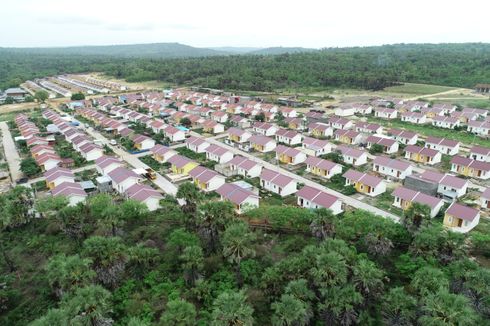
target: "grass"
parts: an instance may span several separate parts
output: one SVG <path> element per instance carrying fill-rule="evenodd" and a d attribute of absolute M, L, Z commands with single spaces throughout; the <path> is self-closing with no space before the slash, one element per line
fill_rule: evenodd
<path fill-rule="evenodd" d="M 396 207 L 392 205 L 394 199 L 392 195 L 391 196 L 391 191 L 387 191 L 372 199 L 374 202 L 374 206 L 381 209 L 392 213 L 399 216 L 403 216 L 403 210 L 400 208 Z"/>
<path fill-rule="evenodd" d="M 409 83 L 405 83 L 402 85 L 394 86 L 385 88 L 383 92 L 390 93 L 404 94 L 411 95 L 427 95 L 432 94 L 439 93 L 452 90 L 457 88 L 452 87 L 424 84 Z"/>
<path fill-rule="evenodd" d="M 381 124 L 386 127 L 391 127 L 401 129 L 409 130 L 425 136 L 431 136 L 450 139 L 454 140 L 459 141 L 467 145 L 479 145 L 488 147 L 490 142 L 477 136 L 467 132 L 466 130 L 458 131 L 453 130 L 449 129 L 445 129 L 432 126 L 427 124 L 423 125 L 419 125 L 402 122 L 401 120 L 397 119 L 388 121 L 386 120 L 377 119 L 372 117 L 368 117 L 367 120 L 370 122 L 375 122 Z"/>

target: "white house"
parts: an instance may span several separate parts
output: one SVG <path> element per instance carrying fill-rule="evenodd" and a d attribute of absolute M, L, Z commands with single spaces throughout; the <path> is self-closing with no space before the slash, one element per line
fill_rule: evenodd
<path fill-rule="evenodd" d="M 186 148 L 187 148 L 196 153 L 204 153 L 206 148 L 210 146 L 210 144 L 203 138 L 191 136 L 185 140 Z"/>
<path fill-rule="evenodd" d="M 252 178 L 259 177 L 262 170 L 262 166 L 256 162 L 244 157 L 240 156 L 236 156 L 229 162 L 230 166 L 230 170 L 236 171 L 238 175 L 241 175 L 248 178 Z"/>
<path fill-rule="evenodd" d="M 67 204 L 70 206 L 74 206 L 81 202 L 85 201 L 87 194 L 83 189 L 80 184 L 72 182 L 63 182 L 50 191 L 53 196 L 62 196 L 67 198 L 69 203 Z"/>
<path fill-rule="evenodd" d="M 221 200 L 225 200 L 229 201 L 234 204 L 235 210 L 238 214 L 242 214 L 244 209 L 251 209 L 259 207 L 259 196 L 248 190 L 243 188 L 236 184 L 230 183 L 225 183 L 215 191 L 221 196 Z"/>
<path fill-rule="evenodd" d="M 264 122 L 255 122 L 252 127 L 254 131 L 254 132 L 267 136 L 274 136 L 278 129 L 278 128 L 270 123 Z"/>
<path fill-rule="evenodd" d="M 354 125 L 352 121 L 343 117 L 333 116 L 329 118 L 328 122 L 331 127 L 335 129 L 351 129 Z"/>
<path fill-rule="evenodd" d="M 110 172 L 119 167 L 120 167 L 124 166 L 123 162 L 120 160 L 114 157 L 108 156 L 102 156 L 95 161 L 96 167 L 97 172 L 102 175 L 106 175 Z"/>
<path fill-rule="evenodd" d="M 344 162 L 355 166 L 360 166 L 367 163 L 367 159 L 368 157 L 367 152 L 354 148 L 342 145 L 340 145 L 336 147 L 335 151 L 339 151 L 341 154 Z"/>
<path fill-rule="evenodd" d="M 146 205 L 149 211 L 153 211 L 160 208 L 160 200 L 164 198 L 160 193 L 151 187 L 147 185 L 141 184 L 136 183 L 127 189 L 126 194 L 129 199 L 135 200 L 140 202 Z"/>
<path fill-rule="evenodd" d="M 400 143 L 406 145 L 414 145 L 416 144 L 418 140 L 418 136 L 417 134 L 413 132 L 395 129 L 392 129 L 388 130 L 387 134 Z"/>
<path fill-rule="evenodd" d="M 485 188 L 487 189 L 481 194 L 480 199 L 480 205 L 482 209 L 490 209 L 490 186 L 489 188 Z"/>
<path fill-rule="evenodd" d="M 461 120 L 456 117 L 438 116 L 434 117 L 432 121 L 432 125 L 438 127 L 448 129 L 453 129 L 456 127 L 460 126 L 460 121 Z"/>
<path fill-rule="evenodd" d="M 232 127 L 227 130 L 228 135 L 228 139 L 236 143 L 242 143 L 247 142 L 252 135 L 251 133 L 245 130 L 238 128 Z"/>
<path fill-rule="evenodd" d="M 469 132 L 477 134 L 481 136 L 486 136 L 490 135 L 490 121 L 486 120 L 487 121 L 469 121 L 468 124 L 467 130 Z"/>
<path fill-rule="evenodd" d="M 406 188 L 401 186 L 396 188 L 392 193 L 392 195 L 394 198 L 393 206 L 407 210 L 413 203 L 417 203 L 428 206 L 430 209 L 430 217 L 435 217 L 443 206 L 444 204 L 443 200 L 439 198 L 431 196 L 421 192 Z"/>
<path fill-rule="evenodd" d="M 446 211 L 443 223 L 445 227 L 446 227 L 453 231 L 458 232 L 465 233 L 471 230 L 478 225 L 480 217 L 480 212 L 476 209 L 453 202 L 449 208 Z"/>
<path fill-rule="evenodd" d="M 304 137 L 303 140 L 302 145 L 303 153 L 304 151 L 307 155 L 318 156 L 330 153 L 332 150 L 332 144 L 330 143 L 326 140 L 322 140 L 310 137 Z"/>
<path fill-rule="evenodd" d="M 420 174 L 420 178 L 434 182 L 438 185 L 437 193 L 439 194 L 444 198 L 452 200 L 465 195 L 467 191 L 468 184 L 469 184 L 467 180 L 451 175 L 428 170 L 427 170 Z"/>
<path fill-rule="evenodd" d="M 397 117 L 398 112 L 394 109 L 382 107 L 379 107 L 374 109 L 375 113 L 375 117 L 385 119 L 396 119 Z"/>
<path fill-rule="evenodd" d="M 134 144 L 136 149 L 141 150 L 148 150 L 155 146 L 155 140 L 151 138 L 144 135 L 136 135 L 133 140 Z"/>
<path fill-rule="evenodd" d="M 364 173 L 351 169 L 342 175 L 346 180 L 346 186 L 353 186 L 357 192 L 365 194 L 372 197 L 376 196 L 386 191 L 386 184 L 384 180 L 375 176 Z"/>
<path fill-rule="evenodd" d="M 281 128 L 281 129 L 277 130 L 275 136 L 276 141 L 280 143 L 283 143 L 290 146 L 294 145 L 301 144 L 302 140 L 302 134 L 299 133 L 293 130 L 291 130 Z"/>
<path fill-rule="evenodd" d="M 169 138 L 171 142 L 176 142 L 185 140 L 185 132 L 173 126 L 169 125 L 163 131 L 165 137 Z"/>
<path fill-rule="evenodd" d="M 373 123 L 363 122 L 357 122 L 355 126 L 355 131 L 364 133 L 377 134 L 382 134 L 383 132 L 383 128 L 381 125 Z"/>
<path fill-rule="evenodd" d="M 225 177 L 214 171 L 209 169 L 202 166 L 197 166 L 190 171 L 189 174 L 191 176 L 194 183 L 199 189 L 206 192 L 213 191 L 217 189 L 225 183 Z"/>
<path fill-rule="evenodd" d="M 473 146 L 471 150 L 470 149 L 470 154 L 469 156 L 470 158 L 478 161 L 489 162 L 490 162 L 490 148 L 487 148 L 479 146 Z"/>
<path fill-rule="evenodd" d="M 350 105 L 343 105 L 345 106 L 338 107 L 334 109 L 334 113 L 336 116 L 343 117 L 352 116 L 356 113 L 356 109 L 354 106 Z"/>
<path fill-rule="evenodd" d="M 309 209 L 314 209 L 323 208 L 330 209 L 334 215 L 336 215 L 342 212 L 342 203 L 340 199 L 323 191 L 314 188 L 309 186 L 305 186 L 296 193 L 297 201 L 298 206 Z"/>
<path fill-rule="evenodd" d="M 157 161 L 161 163 L 163 163 L 167 162 L 169 158 L 175 155 L 177 155 L 177 152 L 173 149 L 169 147 L 158 144 L 151 148 L 150 151 L 152 153 L 152 157 Z"/>
<path fill-rule="evenodd" d="M 458 154 L 460 147 L 460 143 L 457 141 L 447 139 L 443 138 L 432 137 L 428 137 L 425 142 L 425 147 L 439 151 L 441 154 L 452 155 L 450 156 L 456 155 Z"/>
<path fill-rule="evenodd" d="M 367 138 L 366 143 L 367 141 L 367 148 L 370 148 L 375 144 L 379 145 L 383 147 L 383 152 L 389 154 L 397 153 L 399 148 L 399 143 L 393 139 L 384 137 L 371 135 Z"/>
<path fill-rule="evenodd" d="M 419 112 L 405 112 L 401 114 L 401 121 L 416 124 L 425 124 L 427 121 L 427 116 Z"/>
<path fill-rule="evenodd" d="M 223 164 L 229 162 L 233 157 L 233 153 L 225 148 L 212 144 L 205 149 L 206 157 L 209 161 L 210 160 L 220 163 L 218 164 Z"/>
<path fill-rule="evenodd" d="M 260 183 L 261 187 L 269 191 L 277 194 L 283 197 L 287 196 L 296 192 L 297 190 L 297 181 L 287 176 L 277 172 L 264 168 L 261 173 L 260 178 Z"/>
<path fill-rule="evenodd" d="M 103 156 L 104 155 L 104 151 L 101 147 L 96 145 L 92 143 L 87 143 L 82 146 L 81 146 L 79 150 L 83 158 L 88 161 L 93 161 Z"/>
<path fill-rule="evenodd" d="M 373 164 L 373 171 L 377 172 L 381 174 L 403 180 L 407 176 L 412 174 L 412 167 L 409 163 L 386 157 L 379 156 L 374 159 Z"/>
<path fill-rule="evenodd" d="M 140 176 L 134 172 L 123 167 L 118 167 L 107 174 L 111 179 L 113 188 L 120 193 L 124 193 L 130 187 L 139 182 Z"/>
<path fill-rule="evenodd" d="M 254 135 L 249 139 L 250 145 L 250 147 L 259 152 L 265 153 L 268 152 L 273 151 L 276 147 L 276 141 L 272 138 L 262 135 Z"/>

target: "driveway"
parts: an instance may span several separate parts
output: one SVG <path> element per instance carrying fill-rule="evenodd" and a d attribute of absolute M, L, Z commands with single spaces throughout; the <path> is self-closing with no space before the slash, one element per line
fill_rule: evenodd
<path fill-rule="evenodd" d="M 13 184 L 17 180 L 23 176 L 23 174 L 20 169 L 20 162 L 21 160 L 16 148 L 15 143 L 13 139 L 9 129 L 7 123 L 3 121 L 4 122 L 0 122 L 0 127 L 2 134 L 3 145 L 6 158 L 8 164 L 11 177 Z"/>

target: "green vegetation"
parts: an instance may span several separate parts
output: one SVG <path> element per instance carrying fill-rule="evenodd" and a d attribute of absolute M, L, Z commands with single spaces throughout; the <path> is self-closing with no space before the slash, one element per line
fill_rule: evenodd
<path fill-rule="evenodd" d="M 49 95 L 48 92 L 47 92 L 43 90 L 40 90 L 35 92 L 35 96 L 34 96 L 38 101 L 43 102 L 47 99 L 48 99 Z"/>
<path fill-rule="evenodd" d="M 34 158 L 33 158 L 29 156 L 29 157 L 22 159 L 20 163 L 20 169 L 24 174 L 28 178 L 36 176 L 40 174 L 41 173 L 41 169 L 37 164 Z"/>
<path fill-rule="evenodd" d="M 71 99 L 72 100 L 83 100 L 85 99 L 85 95 L 83 93 L 80 92 L 72 94 Z"/>
<path fill-rule="evenodd" d="M 42 218 L 33 218 L 34 201 L 29 189 L 20 186 L 0 196 L 0 241 L 2 281 L 0 323 L 7 325 L 302 325 L 312 324 L 351 325 L 439 325 L 441 319 L 451 325 L 484 325 L 487 318 L 490 272 L 469 258 L 470 252 L 490 249 L 490 239 L 479 234 L 474 237 L 449 232 L 428 217 L 426 208 L 417 204 L 406 214 L 402 225 L 358 209 L 336 217 L 328 210 L 307 210 L 291 206 L 265 206 L 249 211 L 242 217 L 236 216 L 231 203 L 206 200 L 193 183 L 183 183 L 176 196 L 187 202 L 180 208 L 173 197 L 165 197 L 159 210 L 149 213 L 144 205 L 133 201 L 120 201 L 104 194 L 92 195 L 86 203 L 71 207 L 63 197 L 49 197 L 34 204 Z"/>
<path fill-rule="evenodd" d="M 441 86 L 435 85 L 420 84 L 408 83 L 403 83 L 405 84 L 385 88 L 384 91 L 387 93 L 395 94 L 418 95 L 425 95 L 439 93 L 449 91 L 455 89 L 452 87 Z"/>
<path fill-rule="evenodd" d="M 81 154 L 74 149 L 73 148 L 72 144 L 67 141 L 63 136 L 57 136 L 54 148 L 58 155 L 63 159 L 65 158 L 69 158 L 73 159 L 75 167 L 80 167 L 86 165 L 88 162 L 83 158 Z"/>

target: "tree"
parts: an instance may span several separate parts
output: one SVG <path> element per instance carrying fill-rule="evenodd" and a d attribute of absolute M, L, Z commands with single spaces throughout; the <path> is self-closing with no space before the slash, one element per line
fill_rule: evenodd
<path fill-rule="evenodd" d="M 181 119 L 180 120 L 180 124 L 187 128 L 190 128 L 192 125 L 192 123 L 190 119 L 186 117 L 185 117 Z"/>
<path fill-rule="evenodd" d="M 9 96 L 7 96 L 4 101 L 4 104 L 13 104 L 15 103 L 15 99 L 13 97 Z"/>
<path fill-rule="evenodd" d="M 337 150 L 336 150 L 326 154 L 322 155 L 321 158 L 328 160 L 329 160 L 336 163 L 341 164 L 343 163 L 343 157 L 341 152 Z"/>
<path fill-rule="evenodd" d="M 176 196 L 178 198 L 185 200 L 185 204 L 182 207 L 184 213 L 194 216 L 198 205 L 202 201 L 203 197 L 199 190 L 195 184 L 191 182 L 185 182 L 179 186 Z"/>
<path fill-rule="evenodd" d="M 361 304 L 363 300 L 362 295 L 356 291 L 354 285 L 350 284 L 345 284 L 347 285 L 329 287 L 322 290 L 325 301 L 319 305 L 319 310 L 322 311 L 326 324 L 330 325 L 334 324 L 347 325 L 345 326 L 357 324 L 358 314 L 357 306 Z"/>
<path fill-rule="evenodd" d="M 368 253 L 376 257 L 382 256 L 387 256 L 391 251 L 394 246 L 392 241 L 381 233 L 369 232 L 364 238 L 364 243 L 366 247 Z"/>
<path fill-rule="evenodd" d="M 384 149 L 382 145 L 378 144 L 372 144 L 369 150 L 369 153 L 373 155 L 381 153 L 383 153 Z"/>
<path fill-rule="evenodd" d="M 463 326 L 467 325 L 469 326 L 478 324 L 477 316 L 475 312 L 471 307 L 467 299 L 461 295 L 452 294 L 444 290 L 440 290 L 437 292 L 428 294 L 423 300 L 423 304 L 422 311 L 425 313 L 418 320 L 421 325 L 435 326 L 444 325 L 459 325 Z"/>
<path fill-rule="evenodd" d="M 323 240 L 328 237 L 335 237 L 335 222 L 336 218 L 332 211 L 328 209 L 321 208 L 315 210 L 314 213 L 313 219 L 310 225 L 310 229 L 313 235 L 321 240 Z"/>
<path fill-rule="evenodd" d="M 382 270 L 378 268 L 374 263 L 366 258 L 360 258 L 352 268 L 352 282 L 356 288 L 364 297 L 368 301 L 371 299 L 375 298 L 383 292 L 383 282 L 384 274 Z"/>
<path fill-rule="evenodd" d="M 265 121 L 265 116 L 264 112 L 261 112 L 259 113 L 254 116 L 254 120 L 256 121 L 263 122 Z"/>
<path fill-rule="evenodd" d="M 62 303 L 61 308 L 67 312 L 70 319 L 70 325 L 111 325 L 112 321 L 109 317 L 111 310 L 111 293 L 100 286 L 96 285 L 91 285 L 86 287 L 77 289 L 74 294 L 70 296 Z"/>
<path fill-rule="evenodd" d="M 402 287 L 397 287 L 391 289 L 383 298 L 382 308 L 382 312 L 383 320 L 384 324 L 389 325 L 409 326 L 414 324 L 414 320 L 416 315 L 416 306 L 417 302 L 416 299 L 406 293 Z"/>
<path fill-rule="evenodd" d="M 61 309 L 50 309 L 45 315 L 35 320 L 31 323 L 28 325 L 33 326 L 42 326 L 63 325 L 69 325 L 69 318 L 68 314 L 65 310 Z"/>
<path fill-rule="evenodd" d="M 76 93 L 72 94 L 71 99 L 72 100 L 83 100 L 85 99 L 85 95 L 81 92 Z"/>
<path fill-rule="evenodd" d="M 233 204 L 228 201 L 221 201 L 217 202 L 208 202 L 201 205 L 198 207 L 199 215 L 197 221 L 199 234 L 206 244 L 205 248 L 210 252 L 216 252 L 219 245 L 219 238 L 220 232 L 222 232 L 227 224 L 232 220 L 235 214 Z"/>
<path fill-rule="evenodd" d="M 118 207 L 117 214 L 118 212 L 119 216 L 118 220 L 121 221 L 128 222 L 145 220 L 149 213 L 148 207 L 144 203 L 131 199 L 124 200 L 124 201 L 116 207 Z"/>
<path fill-rule="evenodd" d="M 90 208 L 90 214 L 97 220 L 97 224 L 104 229 L 109 230 L 109 234 L 113 236 L 113 237 L 117 235 L 117 230 L 124 225 L 124 218 L 128 215 L 132 214 L 132 212 L 128 213 L 124 211 L 128 206 L 128 204 L 124 205 L 116 206 L 111 196 L 107 194 L 99 194 L 90 197 L 87 204 Z"/>
<path fill-rule="evenodd" d="M 253 314 L 253 309 L 246 301 L 246 297 L 243 291 L 237 292 L 227 291 L 220 294 L 214 301 L 213 306 L 211 325 L 214 326 L 229 326 L 233 325 L 238 326 L 252 326 L 254 321 Z"/>
<path fill-rule="evenodd" d="M 311 274 L 312 274 L 315 285 L 320 288 L 328 288 L 337 285 L 341 285 L 346 283 L 348 275 L 347 264 L 343 256 L 336 252 L 323 252 L 316 256 L 316 261 L 315 265 L 311 270 Z"/>
<path fill-rule="evenodd" d="M 48 92 L 43 90 L 38 90 L 40 91 L 36 91 L 34 96 L 39 102 L 43 103 L 48 99 L 49 95 L 49 93 Z"/>
<path fill-rule="evenodd" d="M 204 266 L 204 259 L 203 252 L 201 247 L 196 245 L 191 245 L 193 246 L 186 247 L 183 252 L 179 257 L 182 262 L 182 267 L 184 270 L 184 277 L 190 286 L 194 287 L 196 281 L 199 277 L 199 275 Z"/>
<path fill-rule="evenodd" d="M 435 267 L 425 266 L 416 271 L 411 281 L 410 286 L 421 295 L 426 295 L 437 292 L 441 290 L 448 290 L 449 282 L 446 276 L 443 271 Z"/>
<path fill-rule="evenodd" d="M 253 245 L 256 240 L 256 235 L 250 231 L 248 225 L 244 222 L 237 222 L 232 224 L 231 224 L 226 228 L 222 238 L 223 252 L 223 256 L 231 263 L 235 265 L 237 280 L 240 287 L 243 284 L 241 275 L 240 266 L 241 263 L 244 258 L 250 258 L 255 256 L 255 250 L 253 249 Z"/>
<path fill-rule="evenodd" d="M 285 294 L 288 294 L 304 302 L 309 302 L 315 298 L 315 293 L 311 290 L 308 287 L 308 283 L 306 279 L 297 279 L 290 282 L 289 282 L 285 289 Z"/>
<path fill-rule="evenodd" d="M 291 295 L 285 294 L 281 296 L 280 301 L 272 303 L 271 307 L 273 311 L 272 320 L 272 325 L 277 326 L 287 326 L 298 325 L 296 326 L 308 325 L 309 321 L 312 316 L 311 312 L 308 308 L 306 303 L 298 299 Z"/>
<path fill-rule="evenodd" d="M 405 211 L 404 216 L 402 222 L 403 224 L 411 234 L 414 234 L 421 226 L 425 226 L 429 225 L 431 221 L 430 212 L 431 210 L 429 206 L 423 204 L 417 203 L 412 203 L 409 208 Z"/>
<path fill-rule="evenodd" d="M 196 324 L 196 310 L 194 305 L 182 299 L 175 299 L 177 300 L 172 300 L 167 303 L 165 312 L 162 315 L 160 319 L 160 325 L 165 326 L 191 326 Z"/>
<path fill-rule="evenodd" d="M 73 288 L 77 288 L 89 285 L 96 273 L 89 268 L 92 262 L 89 258 L 82 258 L 78 255 L 68 256 L 61 254 L 52 257 L 49 261 L 46 267 L 46 276 L 57 297 L 62 298 L 65 293 L 70 292 Z"/>
<path fill-rule="evenodd" d="M 41 173 L 41 169 L 37 164 L 34 158 L 30 157 L 29 157 L 22 159 L 20 163 L 20 170 L 29 178 L 37 175 Z"/>
<path fill-rule="evenodd" d="M 83 244 L 82 255 L 92 259 L 92 267 L 97 274 L 97 280 L 102 284 L 106 286 L 113 287 L 116 285 L 125 269 L 126 264 L 128 260 L 127 248 L 122 242 L 121 238 L 113 237 L 107 238 L 98 236 L 94 236 L 87 239 Z"/>
<path fill-rule="evenodd" d="M 131 247 L 128 252 L 130 262 L 134 277 L 137 278 L 142 279 L 145 275 L 157 262 L 159 253 L 158 249 L 144 246 L 143 244 L 138 244 L 138 245 Z"/>

